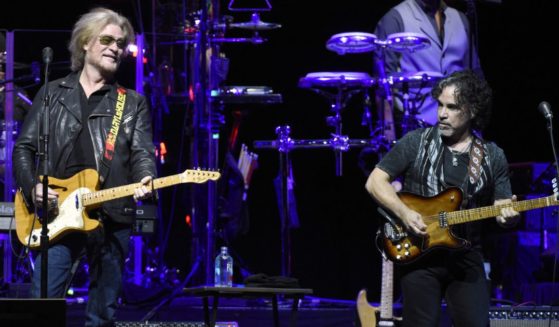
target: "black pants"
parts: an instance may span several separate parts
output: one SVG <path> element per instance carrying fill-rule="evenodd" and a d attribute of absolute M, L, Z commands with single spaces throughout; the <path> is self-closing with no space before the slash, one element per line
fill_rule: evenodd
<path fill-rule="evenodd" d="M 422 258 L 416 263 L 401 267 L 401 285 L 403 297 L 403 326 L 408 327 L 435 327 L 439 325 L 442 298 L 445 299 L 454 327 L 487 327 L 489 322 L 488 315 L 490 300 L 489 288 L 483 265 L 482 255 L 475 251 L 448 252 L 441 250 L 433 252 L 426 257 Z"/>

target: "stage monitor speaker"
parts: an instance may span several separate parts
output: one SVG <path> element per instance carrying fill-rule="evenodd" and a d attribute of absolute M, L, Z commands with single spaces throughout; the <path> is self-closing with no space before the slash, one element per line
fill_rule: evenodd
<path fill-rule="evenodd" d="M 490 322 L 490 327 L 559 327 L 559 308 L 547 306 L 533 306 L 529 307 L 492 307 L 489 312 Z"/>
<path fill-rule="evenodd" d="M 49 326 L 66 326 L 66 303 L 65 299 L 16 299 L 4 298 L 0 300 L 0 326 L 34 327 L 43 326 L 48 322 Z"/>
<path fill-rule="evenodd" d="M 490 320 L 490 327 L 559 327 L 559 321 L 551 321 L 551 325 L 548 320 L 530 320 L 518 319 L 520 320 L 514 319 L 510 320 L 509 318 L 504 320 Z"/>

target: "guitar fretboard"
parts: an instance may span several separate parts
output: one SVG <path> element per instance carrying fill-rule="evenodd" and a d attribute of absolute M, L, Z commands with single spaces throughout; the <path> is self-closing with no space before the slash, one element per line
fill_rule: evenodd
<path fill-rule="evenodd" d="M 510 207 L 519 212 L 556 205 L 559 204 L 555 194 L 550 196 L 534 199 L 513 202 L 504 204 L 482 207 L 471 209 L 450 212 L 446 213 L 446 217 L 448 225 L 453 225 L 465 223 L 497 216 L 501 214 L 501 209 Z M 436 215 L 432 217 L 436 219 Z"/>
<path fill-rule="evenodd" d="M 173 175 L 159 178 L 153 180 L 151 185 L 146 186 L 154 190 L 182 183 L 202 183 L 211 180 L 217 180 L 220 176 L 220 172 L 207 171 L 196 169 L 192 170 L 187 170 L 180 174 Z M 133 195 L 135 189 L 141 187 L 142 183 L 134 183 L 126 185 L 88 193 L 82 195 L 82 203 L 84 207 L 98 205 L 103 202 L 120 198 L 127 196 Z"/>
<path fill-rule="evenodd" d="M 91 206 L 108 201 L 128 196 L 133 195 L 135 189 L 140 187 L 143 185 L 140 183 L 135 183 L 117 187 L 111 188 L 90 193 L 84 194 L 82 198 L 82 202 L 84 206 Z M 182 183 L 181 174 L 177 174 L 160 178 L 153 180 L 153 189 L 158 189 Z"/>
<path fill-rule="evenodd" d="M 381 319 L 391 320 L 393 317 L 393 264 L 390 260 L 382 258 L 382 277 L 381 292 L 380 315 Z"/>

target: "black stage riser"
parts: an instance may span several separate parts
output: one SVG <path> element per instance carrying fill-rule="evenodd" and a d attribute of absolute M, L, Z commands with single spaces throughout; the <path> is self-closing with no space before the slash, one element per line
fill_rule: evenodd
<path fill-rule="evenodd" d="M 0 300 L 0 326 L 34 327 L 41 326 L 45 326 L 46 321 L 51 326 L 66 326 L 66 301 L 63 299 L 15 299 L 5 298 Z"/>

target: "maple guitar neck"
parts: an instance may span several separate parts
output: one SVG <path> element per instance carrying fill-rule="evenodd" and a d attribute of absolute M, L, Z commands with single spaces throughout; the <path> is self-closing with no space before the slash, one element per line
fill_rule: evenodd
<path fill-rule="evenodd" d="M 379 324 L 384 320 L 393 320 L 393 262 L 385 258 L 381 258 L 382 262 L 382 282 L 381 287 L 380 320 Z"/>
<path fill-rule="evenodd" d="M 158 178 L 153 180 L 151 185 L 147 187 L 151 187 L 155 190 L 183 183 L 201 183 L 210 180 L 215 180 L 219 178 L 220 173 L 211 171 L 193 170 L 187 170 L 184 172 L 179 174 Z M 84 194 L 82 199 L 84 207 L 96 206 L 107 201 L 129 196 L 134 194 L 134 190 L 142 186 L 142 183 L 135 183 L 107 189 L 106 189 Z"/>
<path fill-rule="evenodd" d="M 503 204 L 456 211 L 446 213 L 446 221 L 448 225 L 455 225 L 480 220 L 497 216 L 501 214 L 501 209 L 511 207 L 518 212 L 541 208 L 550 206 L 557 205 L 556 195 L 553 195 L 545 197 L 526 200 Z"/>

